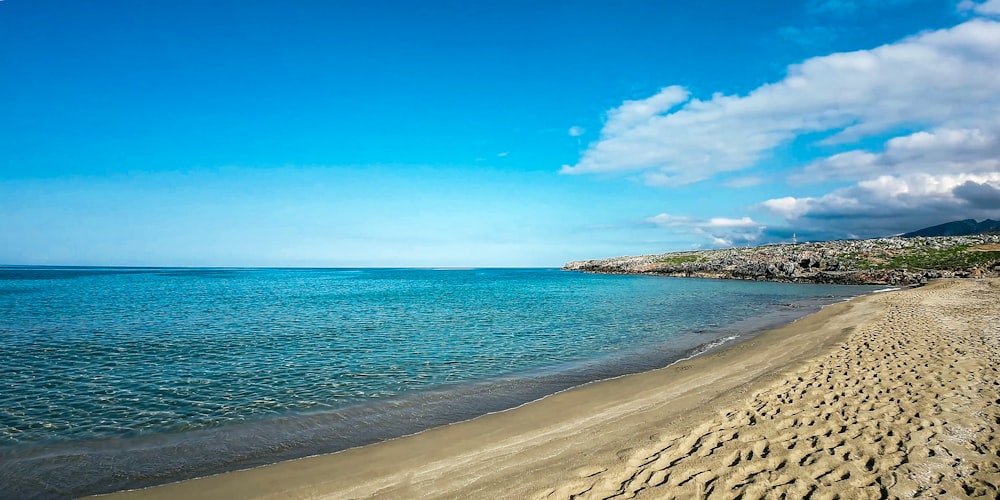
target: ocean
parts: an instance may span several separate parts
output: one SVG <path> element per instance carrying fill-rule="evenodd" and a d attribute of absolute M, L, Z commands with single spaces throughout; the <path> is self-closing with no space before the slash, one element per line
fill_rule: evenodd
<path fill-rule="evenodd" d="M 794 320 L 826 304 L 871 291 L 874 287 L 787 284 L 574 273 L 551 269 L 213 269 L 0 267 L 0 498 L 64 498 L 146 486 L 360 446 L 513 407 L 588 382 L 660 367 Z"/>

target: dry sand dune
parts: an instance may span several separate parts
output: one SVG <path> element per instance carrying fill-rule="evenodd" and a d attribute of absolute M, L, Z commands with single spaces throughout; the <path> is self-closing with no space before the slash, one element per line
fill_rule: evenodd
<path fill-rule="evenodd" d="M 619 464 L 595 464 L 589 477 L 569 482 L 540 495 L 545 498 L 761 498 L 907 498 L 921 496 L 933 498 L 997 497 L 1000 480 L 1000 317 L 996 281 L 948 281 L 929 287 L 873 298 L 885 308 L 881 318 L 856 330 L 841 347 L 790 372 L 783 381 L 756 393 L 749 399 L 691 430 L 664 436 L 648 448 L 634 453 Z"/>
<path fill-rule="evenodd" d="M 1000 498 L 1000 280 L 941 280 L 925 287 L 864 297 L 840 304 L 749 341 L 660 370 L 584 386 L 508 411 L 362 448 L 126 493 L 125 498 L 651 498 L 950 498 L 977 497 Z"/>

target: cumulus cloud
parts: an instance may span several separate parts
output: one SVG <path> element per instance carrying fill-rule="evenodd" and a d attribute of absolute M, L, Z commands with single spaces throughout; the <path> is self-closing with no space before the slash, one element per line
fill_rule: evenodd
<path fill-rule="evenodd" d="M 788 179 L 793 183 L 820 182 L 830 180 L 859 180 L 878 174 L 902 174 L 926 172 L 943 173 L 984 173 L 1000 171 L 1000 124 L 991 128 L 941 128 L 893 138 L 886 142 L 882 151 L 875 153 L 862 150 L 851 150 L 812 162 Z"/>
<path fill-rule="evenodd" d="M 898 176 L 883 175 L 836 190 L 819 197 L 786 197 L 767 200 L 758 207 L 781 217 L 792 227 L 808 228 L 822 225 L 826 229 L 863 237 L 880 236 L 905 232 L 948 221 L 972 217 L 979 219 L 994 216 L 1000 208 L 1000 171 L 978 174 L 967 173 L 938 175 L 924 173 Z"/>
<path fill-rule="evenodd" d="M 761 204 L 762 208 L 777 214 L 787 219 L 795 219 L 800 217 L 809 211 L 807 205 L 813 198 L 803 198 L 801 199 L 789 196 L 780 198 L 772 199 L 766 201 Z"/>
<path fill-rule="evenodd" d="M 571 126 L 568 131 L 568 135 L 572 136 L 573 137 L 577 137 L 581 136 L 585 133 L 585 129 L 581 127 L 577 126 Z"/>
<path fill-rule="evenodd" d="M 744 96 L 717 94 L 706 100 L 694 98 L 683 87 L 671 86 L 644 100 L 628 101 L 609 112 L 599 140 L 590 145 L 575 165 L 564 165 L 560 171 L 565 174 L 622 174 L 655 185 L 682 185 L 710 178 L 720 173 L 746 169 L 766 158 L 774 149 L 804 134 L 827 135 L 821 145 L 841 145 L 901 128 L 917 129 L 944 141 L 948 133 L 981 135 L 995 138 L 996 118 L 1000 111 L 1000 23 L 975 18 L 949 29 L 928 32 L 877 48 L 812 58 L 788 68 L 785 79 L 761 86 Z M 891 162 L 892 144 L 886 144 L 886 151 L 869 158 L 860 150 L 834 161 L 844 162 L 841 171 L 863 168 L 865 162 Z M 988 11 L 996 0 L 974 6 L 980 12 Z M 894 147 L 913 150 L 917 144 L 905 145 L 906 137 Z M 919 142 L 925 138 L 914 136 L 908 139 Z"/>
<path fill-rule="evenodd" d="M 766 226 L 755 221 L 748 217 L 736 218 L 714 217 L 706 220 L 687 216 L 682 216 L 663 213 L 645 219 L 647 223 L 662 227 L 678 229 L 708 240 L 715 246 L 729 246 L 754 243 L 758 241 L 766 228 Z"/>
<path fill-rule="evenodd" d="M 646 99 L 627 101 L 609 112 L 599 138 L 589 146 L 575 165 L 563 165 L 561 173 L 618 175 L 650 185 L 677 187 L 728 173 L 723 184 L 730 187 L 754 186 L 764 180 L 760 176 L 732 173 L 765 164 L 774 151 L 795 141 L 796 149 L 821 153 L 806 164 L 786 172 L 790 186 L 836 182 L 831 188 L 810 188 L 813 196 L 789 195 L 764 200 L 753 208 L 766 214 L 767 225 L 748 217 L 703 219 L 664 213 L 647 219 L 647 223 L 704 237 L 716 245 L 786 241 L 795 233 L 800 240 L 886 236 L 958 219 L 1000 218 L 1000 69 L 1000 22 L 977 18 L 948 29 L 926 32 L 877 48 L 812 58 L 788 68 L 785 78 L 759 87 L 744 96 L 716 94 L 707 99 L 693 97 L 685 87 L 668 86 Z M 1000 13 L 1000 0 L 967 3 L 965 9 L 977 15 Z M 814 5 L 850 9 L 862 2 L 819 2 Z"/>

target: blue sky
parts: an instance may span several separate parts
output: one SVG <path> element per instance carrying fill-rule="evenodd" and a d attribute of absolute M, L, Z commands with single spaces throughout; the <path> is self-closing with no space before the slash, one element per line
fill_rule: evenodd
<path fill-rule="evenodd" d="M 557 266 L 568 260 L 781 241 L 889 235 L 959 218 L 1000 218 L 1000 1 L 824 0 L 757 2 L 542 2 L 114 1 L 1 0 L 0 16 L 0 264 L 239 266 Z"/>

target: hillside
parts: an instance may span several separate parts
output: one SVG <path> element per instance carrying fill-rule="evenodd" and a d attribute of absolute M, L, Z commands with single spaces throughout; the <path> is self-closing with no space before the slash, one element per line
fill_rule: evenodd
<path fill-rule="evenodd" d="M 971 219 L 955 221 L 929 227 L 901 235 L 905 238 L 920 237 L 949 236 L 954 236 L 995 233 L 1000 233 L 1000 221 L 987 219 L 981 222 Z"/>
<path fill-rule="evenodd" d="M 652 274 L 668 276 L 815 283 L 909 285 L 925 283 L 928 279 L 946 277 L 1000 276 L 1000 234 L 962 236 L 902 238 L 898 237 L 863 240 L 852 240 L 680 252 L 640 256 L 568 262 L 562 269 L 600 273 L 625 274 Z"/>

